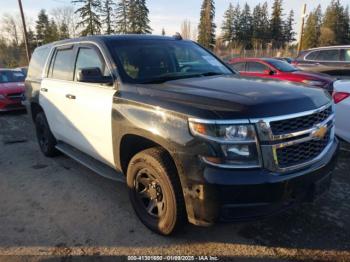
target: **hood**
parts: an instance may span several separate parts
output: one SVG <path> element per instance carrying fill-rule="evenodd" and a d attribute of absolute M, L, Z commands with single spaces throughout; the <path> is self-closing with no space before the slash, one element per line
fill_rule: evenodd
<path fill-rule="evenodd" d="M 311 80 L 317 80 L 329 83 L 334 81 L 335 79 L 331 77 L 332 76 L 326 74 L 313 72 L 305 71 L 295 71 L 291 73 L 298 76 L 302 76 Z"/>
<path fill-rule="evenodd" d="M 24 82 L 8 82 L 6 83 L 0 83 L 0 94 L 6 94 L 17 93 L 24 92 L 25 88 L 24 86 Z"/>
<path fill-rule="evenodd" d="M 316 109 L 330 102 L 331 100 L 330 96 L 322 89 L 307 87 L 293 83 L 289 83 L 264 79 L 246 78 L 239 76 L 216 76 L 208 77 L 194 78 L 170 81 L 163 84 L 141 85 L 138 86 L 138 92 L 145 100 L 149 99 L 156 105 L 167 109 L 201 118 L 214 119 L 218 118 L 225 119 L 256 118 L 289 114 Z"/>

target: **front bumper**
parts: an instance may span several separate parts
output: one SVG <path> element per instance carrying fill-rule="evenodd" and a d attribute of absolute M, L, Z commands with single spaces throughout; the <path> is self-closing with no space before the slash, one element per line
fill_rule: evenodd
<path fill-rule="evenodd" d="M 3 99 L 1 100 L 0 101 L 0 112 L 6 112 L 8 111 L 23 110 L 27 108 L 21 103 L 24 101 L 18 100 Z"/>
<path fill-rule="evenodd" d="M 273 215 L 301 202 L 312 201 L 328 190 L 332 177 L 332 173 L 335 167 L 337 158 L 337 153 L 339 144 L 336 138 L 330 149 L 322 159 L 316 163 L 301 170 L 286 174 L 278 174 L 264 169 L 244 170 L 222 169 L 206 165 L 201 169 L 202 182 L 192 180 L 188 180 L 184 190 L 185 198 L 189 221 L 194 224 L 201 225 L 209 225 L 219 221 L 227 222 L 252 220 Z"/>

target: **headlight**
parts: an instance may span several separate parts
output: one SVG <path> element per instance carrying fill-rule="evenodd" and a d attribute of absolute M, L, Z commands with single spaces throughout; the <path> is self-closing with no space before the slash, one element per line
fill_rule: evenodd
<path fill-rule="evenodd" d="M 313 86 L 323 86 L 324 84 L 325 83 L 321 81 L 307 80 L 306 80 L 301 81 L 305 84 Z"/>
<path fill-rule="evenodd" d="M 201 120 L 190 120 L 189 125 L 191 132 L 194 136 L 201 137 L 207 140 L 217 142 L 219 145 L 219 151 L 216 157 L 212 157 L 202 156 L 204 161 L 214 165 L 218 165 L 226 167 L 248 168 L 259 167 L 260 165 L 260 160 L 258 152 L 257 138 L 254 126 L 250 124 L 223 124 L 219 122 L 215 123 L 209 123 L 209 121 Z"/>

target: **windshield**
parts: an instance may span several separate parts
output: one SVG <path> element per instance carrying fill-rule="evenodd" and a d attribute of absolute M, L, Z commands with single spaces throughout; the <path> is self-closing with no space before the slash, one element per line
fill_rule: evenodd
<path fill-rule="evenodd" d="M 23 73 L 19 71 L 3 70 L 1 70 L 0 73 L 0 83 L 17 82 L 23 82 L 25 79 L 25 77 Z"/>
<path fill-rule="evenodd" d="M 269 60 L 267 61 L 277 69 L 280 71 L 285 72 L 293 72 L 298 70 L 297 68 L 288 63 L 284 61 L 276 60 Z"/>
<path fill-rule="evenodd" d="M 118 65 L 120 73 L 124 81 L 131 83 L 160 83 L 171 80 L 186 78 L 207 76 L 227 74 L 233 74 L 233 72 L 229 69 L 220 61 L 204 49 L 194 43 L 185 41 L 163 40 L 153 41 L 155 40 L 138 40 L 136 41 L 116 41 L 110 43 L 110 48 Z"/>

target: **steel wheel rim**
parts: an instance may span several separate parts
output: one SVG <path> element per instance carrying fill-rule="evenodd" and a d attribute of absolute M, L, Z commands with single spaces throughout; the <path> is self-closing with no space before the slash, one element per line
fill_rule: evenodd
<path fill-rule="evenodd" d="M 162 188 L 159 181 L 152 173 L 148 168 L 143 168 L 138 171 L 135 178 L 134 182 L 135 190 L 135 194 L 138 201 L 143 208 L 147 213 L 149 215 L 154 218 L 161 218 L 165 211 L 165 199 Z"/>

